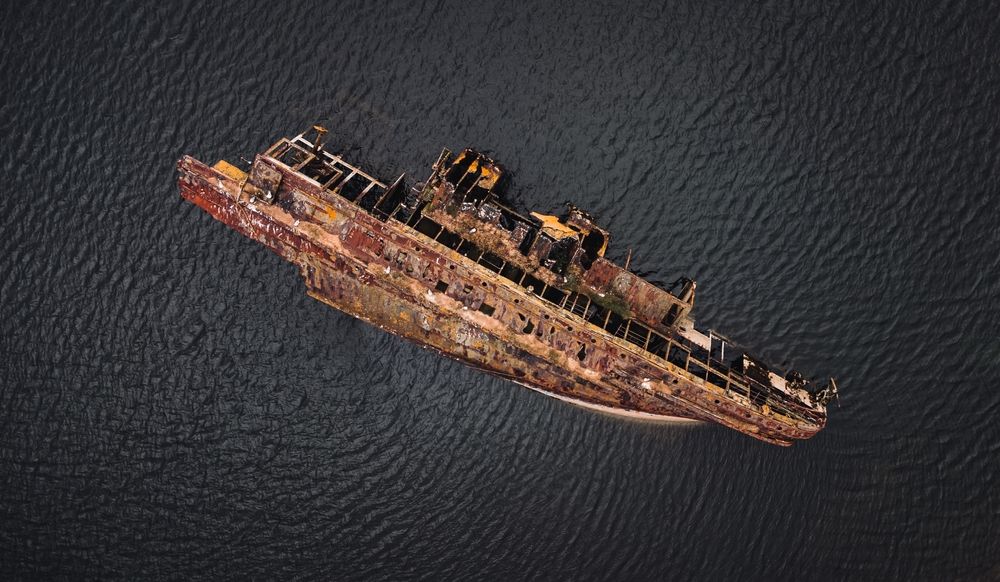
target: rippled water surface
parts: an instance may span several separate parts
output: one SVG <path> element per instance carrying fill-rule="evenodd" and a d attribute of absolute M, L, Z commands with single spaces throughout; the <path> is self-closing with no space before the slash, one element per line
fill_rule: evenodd
<path fill-rule="evenodd" d="M 426 580 L 1000 579 L 1000 199 L 1000 14 L 997 3 L 882 2 L 830 8 L 816 2 L 564 3 L 287 3 L 249 0 L 231 3 L 8 3 L 2 19 L 0 260 L 0 578 Z M 185 152 L 209 161 L 251 154 L 316 122 L 331 128 L 331 142 L 382 178 L 425 177 L 442 146 L 485 148 L 513 173 L 511 199 L 523 208 L 557 212 L 568 199 L 593 212 L 614 233 L 613 256 L 635 249 L 634 267 L 669 282 L 683 273 L 699 280 L 698 319 L 779 362 L 838 380 L 844 396 L 825 431 L 787 450 L 718 427 L 653 426 L 589 413 L 432 355 L 309 299 L 293 267 L 178 198 L 174 163 Z"/>

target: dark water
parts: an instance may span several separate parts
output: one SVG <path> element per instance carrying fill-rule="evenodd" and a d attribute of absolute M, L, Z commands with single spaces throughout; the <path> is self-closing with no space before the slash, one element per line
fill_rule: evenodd
<path fill-rule="evenodd" d="M 1000 580 L 1000 191 L 1000 8 L 994 3 L 759 4 L 694 0 L 669 4 L 356 3 L 285 6 L 283 2 L 6 4 L 2 17 L 0 326 L 0 578 L 248 579 L 965 580 Z M 293 268 L 178 198 L 173 163 L 184 152 L 209 160 L 248 155 L 319 120 L 332 129 L 331 141 L 384 178 L 425 176 L 441 147 L 477 146 L 493 153 L 515 175 L 511 198 L 523 207 L 552 211 L 569 199 L 592 211 L 614 232 L 614 256 L 636 248 L 635 267 L 669 281 L 684 273 L 699 280 L 699 321 L 811 374 L 836 376 L 844 395 L 825 432 L 786 451 L 723 429 L 650 426 L 589 413 L 438 358 L 309 300 Z"/>

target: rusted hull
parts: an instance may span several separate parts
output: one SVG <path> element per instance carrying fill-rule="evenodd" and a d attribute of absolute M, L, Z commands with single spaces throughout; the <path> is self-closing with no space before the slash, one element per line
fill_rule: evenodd
<path fill-rule="evenodd" d="M 664 419 L 680 418 L 719 423 L 770 443 L 782 445 L 813 436 L 822 426 L 762 417 L 723 400 L 712 386 L 667 362 L 653 361 L 624 341 L 601 334 L 571 316 L 551 313 L 544 305 L 467 264 L 457 253 L 439 247 L 399 223 L 380 221 L 349 205 L 324 197 L 309 180 L 286 174 L 282 195 L 287 202 L 284 206 L 255 204 L 245 199 L 240 182 L 191 158 L 179 162 L 181 195 L 230 227 L 268 247 L 299 267 L 311 296 L 364 321 L 477 368 L 560 398 L 624 414 Z M 486 297 L 490 303 L 489 316 L 480 310 Z M 448 280 L 447 292 L 434 286 Z M 538 322 L 526 330 L 525 321 Z"/>

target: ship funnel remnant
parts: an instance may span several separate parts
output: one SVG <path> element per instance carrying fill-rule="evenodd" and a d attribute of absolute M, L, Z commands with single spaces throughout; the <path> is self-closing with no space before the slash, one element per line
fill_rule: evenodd
<path fill-rule="evenodd" d="M 768 366 L 714 331 L 700 331 L 694 323 L 695 282 L 683 277 L 665 290 L 605 258 L 611 237 L 589 214 L 570 204 L 562 215 L 523 214 L 501 201 L 506 175 L 497 163 L 475 150 L 442 151 L 426 181 L 407 187 L 404 174 L 388 185 L 322 147 L 326 129 L 315 125 L 311 142 L 303 135 L 279 141 L 254 159 L 247 173 L 222 160 L 211 167 L 186 155 L 178 162 L 180 194 L 217 219 L 297 265 L 311 296 L 362 320 L 482 370 L 566 401 L 612 413 L 646 419 L 686 419 L 718 423 L 769 443 L 786 446 L 814 435 L 826 425 L 827 405 L 838 395 L 835 381 L 819 387 L 798 374 Z"/>

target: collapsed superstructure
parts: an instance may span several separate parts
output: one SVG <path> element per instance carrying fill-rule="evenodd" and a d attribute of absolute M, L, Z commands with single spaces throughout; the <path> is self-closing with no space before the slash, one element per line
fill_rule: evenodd
<path fill-rule="evenodd" d="M 492 160 L 468 148 L 456 155 L 443 150 L 427 180 L 408 188 L 402 175 L 392 183 L 381 182 L 322 146 L 325 129 L 317 126 L 311 140 L 304 135 L 278 141 L 244 170 L 222 160 L 211 167 L 185 155 L 178 164 L 181 195 L 242 234 L 260 242 L 298 266 L 312 296 L 355 317 L 488 372 L 575 404 L 633 417 L 712 421 L 774 444 L 784 445 L 812 436 L 826 424 L 826 406 L 837 393 L 834 381 L 817 387 L 794 371 L 781 372 L 754 358 L 719 334 L 696 330 L 692 316 L 696 285 L 682 278 L 667 290 L 604 258 L 611 237 L 585 212 L 572 206 L 560 217 L 535 213 L 525 216 L 501 201 L 504 171 Z"/>

